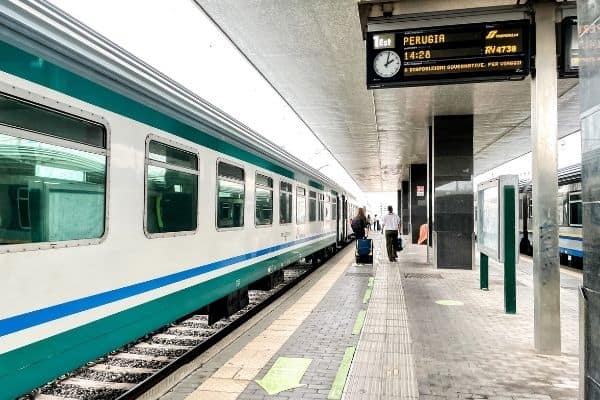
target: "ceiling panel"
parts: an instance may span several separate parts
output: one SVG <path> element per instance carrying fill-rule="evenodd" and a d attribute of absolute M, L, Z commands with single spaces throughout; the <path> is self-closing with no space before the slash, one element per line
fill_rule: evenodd
<path fill-rule="evenodd" d="M 367 90 L 365 80 L 365 53 L 358 15 L 356 0 L 247 0 L 243 2 L 236 0 L 196 0 L 295 110 L 366 192 L 395 191 L 405 176 L 409 163 L 426 162 L 428 128 L 433 115 L 474 114 L 474 140 L 475 174 L 481 173 L 529 151 L 530 81 L 489 83 L 372 90 Z M 561 80 L 559 84 L 559 137 L 578 130 L 578 92 L 575 80 Z"/>

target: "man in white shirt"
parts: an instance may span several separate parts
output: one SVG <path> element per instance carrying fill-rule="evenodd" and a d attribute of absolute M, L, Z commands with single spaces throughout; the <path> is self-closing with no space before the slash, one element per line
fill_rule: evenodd
<path fill-rule="evenodd" d="M 396 256 L 398 234 L 400 226 L 400 219 L 398 215 L 393 213 L 393 207 L 388 205 L 388 214 L 384 215 L 382 219 L 382 227 L 385 235 L 386 241 L 386 246 L 388 257 L 390 261 L 396 261 L 397 255 Z"/>

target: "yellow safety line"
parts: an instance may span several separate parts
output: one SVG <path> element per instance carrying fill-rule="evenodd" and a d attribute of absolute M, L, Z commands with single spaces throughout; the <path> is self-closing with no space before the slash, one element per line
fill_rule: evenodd
<path fill-rule="evenodd" d="M 354 252 L 349 252 L 335 263 L 328 272 L 324 275 L 294 304 L 289 308 L 262 333 L 251 341 L 197 388 L 194 392 L 189 395 L 185 400 L 220 399 L 236 399 L 269 361 L 305 320 L 324 297 L 350 264 L 354 256 Z"/>

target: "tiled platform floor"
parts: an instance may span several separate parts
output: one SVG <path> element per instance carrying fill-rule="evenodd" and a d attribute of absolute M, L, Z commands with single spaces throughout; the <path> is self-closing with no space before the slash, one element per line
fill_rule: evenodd
<path fill-rule="evenodd" d="M 536 354 L 533 347 L 533 293 L 530 261 L 521 260 L 517 275 L 517 315 L 505 314 L 503 308 L 503 274 L 500 264 L 490 263 L 490 291 L 479 291 L 479 271 L 457 271 L 435 270 L 424 264 L 424 247 L 411 247 L 401 256 L 399 268 L 402 275 L 418 385 L 421 399 L 444 399 L 485 398 L 501 400 L 510 399 L 577 399 L 578 379 L 578 309 L 577 288 L 581 278 L 561 272 L 561 287 L 562 356 L 548 356 Z M 447 306 L 436 304 L 435 300 L 459 300 L 463 306 Z"/>
<path fill-rule="evenodd" d="M 490 261 L 490 291 L 479 291 L 479 271 L 437 270 L 426 264 L 425 246 L 410 246 L 401 254 L 397 263 L 389 263 L 381 256 L 383 248 L 382 237 L 376 234 L 376 260 L 373 268 L 352 265 L 351 249 L 337 257 L 337 262 L 316 272 L 291 295 L 237 338 L 204 361 L 178 385 L 164 396 L 163 400 L 196 399 L 327 399 L 346 347 L 357 346 L 343 395 L 343 399 L 496 399 L 577 399 L 578 373 L 578 327 L 577 288 L 581 278 L 576 274 L 561 273 L 563 354 L 559 356 L 537 355 L 533 348 L 533 296 L 530 261 L 524 260 L 517 269 L 517 315 L 506 315 L 503 310 L 502 267 Z M 285 341 L 274 347 L 265 343 L 265 355 L 258 351 L 256 359 L 247 361 L 252 375 L 230 382 L 243 385 L 229 392 L 221 387 L 218 397 L 197 388 L 213 379 L 216 383 L 231 364 L 256 337 L 264 337 L 271 329 L 294 319 L 287 313 L 299 304 L 304 314 L 300 322 L 289 329 Z M 309 357 L 312 361 L 301 381 L 301 387 L 270 395 L 253 380 L 263 378 L 278 357 Z M 360 337 L 351 333 L 360 309 L 368 311 Z M 372 294 L 368 304 L 362 304 L 370 275 L 374 276 Z M 462 305 L 440 305 L 437 300 L 456 300 Z M 311 293 L 320 287 L 328 290 L 319 297 Z M 306 298 L 319 298 L 308 310 Z M 323 286 L 328 276 L 333 280 Z"/>

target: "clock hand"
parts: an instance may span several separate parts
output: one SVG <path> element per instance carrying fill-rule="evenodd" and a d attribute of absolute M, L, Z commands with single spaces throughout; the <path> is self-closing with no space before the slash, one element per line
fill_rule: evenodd
<path fill-rule="evenodd" d="M 385 64 L 386 68 L 387 66 L 390 62 L 390 57 L 391 53 L 389 51 L 388 54 L 387 59 Z"/>

